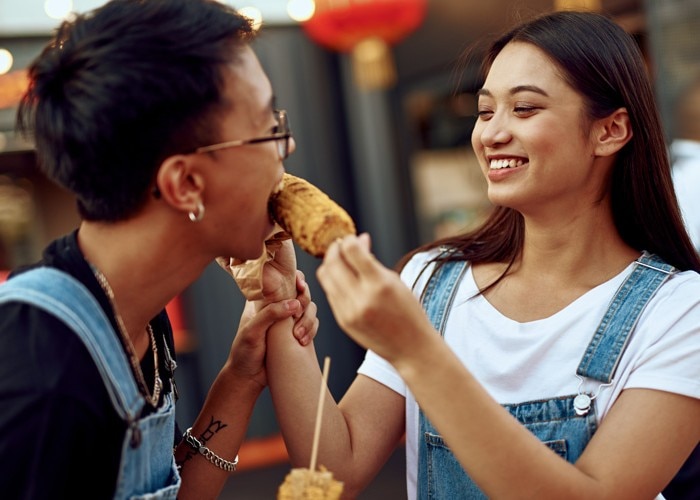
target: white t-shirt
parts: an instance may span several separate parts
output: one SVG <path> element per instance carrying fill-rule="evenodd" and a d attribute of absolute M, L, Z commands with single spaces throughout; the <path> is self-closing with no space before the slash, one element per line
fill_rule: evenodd
<path fill-rule="evenodd" d="M 700 142 L 678 139 L 671 144 L 671 153 L 674 160 L 672 171 L 672 176 L 678 201 L 687 230 L 696 249 L 700 252 Z"/>
<path fill-rule="evenodd" d="M 617 289 L 634 268 L 632 263 L 619 275 L 591 290 L 557 313 L 545 319 L 523 323 L 516 322 L 504 316 L 481 295 L 474 297 L 478 290 L 470 268 L 466 271 L 458 290 L 445 327 L 445 339 L 462 362 L 500 405 L 576 394 L 580 382 L 575 374 L 583 353 Z M 600 386 L 595 405 L 598 420 L 602 421 L 624 388 L 650 388 L 700 398 L 700 274 L 690 271 L 674 274 L 654 296 L 642 314 L 616 371 L 612 385 L 603 387 L 596 380 L 587 380 L 582 390 L 595 394 Z M 418 434 L 418 405 L 402 379 L 389 363 L 369 350 L 358 372 L 380 382 L 406 398 L 406 454 L 408 499 L 416 498 Z M 425 264 L 436 252 L 418 254 L 407 264 L 401 275 L 404 282 L 411 286 Z M 432 265 L 418 279 L 414 292 L 419 297 L 431 273 Z"/>

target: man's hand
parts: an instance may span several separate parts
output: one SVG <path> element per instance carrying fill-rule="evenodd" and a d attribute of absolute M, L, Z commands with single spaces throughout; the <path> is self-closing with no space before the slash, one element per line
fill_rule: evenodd
<path fill-rule="evenodd" d="M 228 362 L 229 368 L 240 377 L 252 380 L 263 388 L 268 384 L 265 369 L 266 341 L 267 331 L 274 323 L 292 318 L 294 322 L 292 330 L 293 335 L 301 345 L 307 345 L 312 341 L 318 331 L 319 323 L 317 316 L 317 306 L 311 300 L 308 286 L 301 271 L 296 271 L 295 278 L 296 298 L 265 304 L 246 302 L 237 333 L 232 345 Z"/>

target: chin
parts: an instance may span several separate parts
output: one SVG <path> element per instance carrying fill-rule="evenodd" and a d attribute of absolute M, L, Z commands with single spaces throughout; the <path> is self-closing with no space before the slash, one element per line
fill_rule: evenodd
<path fill-rule="evenodd" d="M 261 243 L 260 246 L 255 249 L 241 249 L 238 253 L 237 259 L 243 261 L 255 260 L 262 256 L 264 252 L 264 248 L 263 247 L 264 243 Z"/>

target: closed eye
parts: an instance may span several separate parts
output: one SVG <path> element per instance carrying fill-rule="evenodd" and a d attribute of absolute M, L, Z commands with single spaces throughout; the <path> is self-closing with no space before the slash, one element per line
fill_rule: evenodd
<path fill-rule="evenodd" d="M 516 116 L 523 117 L 529 116 L 533 114 L 541 108 L 534 106 L 517 106 L 513 108 L 513 112 Z"/>

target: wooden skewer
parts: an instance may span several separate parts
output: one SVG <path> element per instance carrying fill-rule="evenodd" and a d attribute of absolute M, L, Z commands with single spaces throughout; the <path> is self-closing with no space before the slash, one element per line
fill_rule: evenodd
<path fill-rule="evenodd" d="M 326 356 L 324 362 L 321 386 L 320 387 L 318 403 L 315 426 L 312 448 L 311 458 L 309 470 L 315 471 L 316 465 L 322 417 L 324 397 L 327 386 L 329 368 L 330 364 L 330 357 Z"/>

